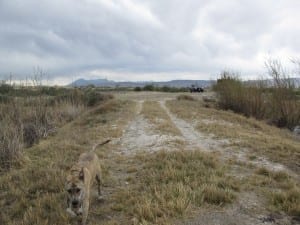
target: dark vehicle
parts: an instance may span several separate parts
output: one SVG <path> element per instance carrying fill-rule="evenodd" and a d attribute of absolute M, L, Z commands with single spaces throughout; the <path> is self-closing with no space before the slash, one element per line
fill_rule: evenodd
<path fill-rule="evenodd" d="M 191 93 L 196 92 L 200 92 L 198 93 L 203 92 L 204 92 L 204 89 L 201 87 L 197 87 L 193 86 L 190 88 L 190 91 Z"/>

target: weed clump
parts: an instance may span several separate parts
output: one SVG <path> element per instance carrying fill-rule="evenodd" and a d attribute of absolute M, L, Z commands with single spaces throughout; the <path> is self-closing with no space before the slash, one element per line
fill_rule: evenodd
<path fill-rule="evenodd" d="M 87 106 L 89 107 L 94 106 L 99 103 L 113 98 L 113 95 L 107 94 L 103 94 L 100 92 L 98 92 L 93 89 L 92 89 L 88 91 L 87 92 L 85 95 L 85 101 Z"/>
<path fill-rule="evenodd" d="M 169 218 L 176 218 L 184 216 L 192 207 L 200 207 L 207 204 L 221 206 L 233 202 L 236 197 L 236 193 L 239 189 L 239 183 L 235 180 L 225 174 L 225 168 L 223 168 L 215 157 L 196 151 L 184 151 L 166 152 L 162 151 L 145 156 L 138 156 L 138 160 L 142 160 L 144 167 L 136 173 L 136 185 L 116 196 L 116 205 L 118 209 L 124 210 L 133 215 L 138 221 L 153 224 L 161 224 Z"/>
<path fill-rule="evenodd" d="M 178 97 L 177 95 L 177 100 L 184 100 L 191 101 L 195 101 L 197 100 L 193 97 L 189 95 L 179 95 Z"/>
<path fill-rule="evenodd" d="M 270 201 L 273 206 L 277 209 L 282 210 L 289 214 L 289 215 L 296 216 L 300 217 L 300 189 L 295 187 L 286 191 L 274 191 L 269 194 Z"/>
<path fill-rule="evenodd" d="M 257 169 L 254 176 L 252 180 L 252 184 L 256 186 L 261 186 L 265 193 L 268 199 L 269 204 L 269 208 L 275 211 L 283 211 L 288 214 L 292 216 L 300 216 L 300 190 L 298 184 L 294 182 L 291 178 L 286 172 L 282 171 L 271 171 L 263 167 Z"/>

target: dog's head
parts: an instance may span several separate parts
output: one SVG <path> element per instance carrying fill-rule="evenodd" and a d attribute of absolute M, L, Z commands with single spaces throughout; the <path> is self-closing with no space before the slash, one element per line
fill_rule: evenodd
<path fill-rule="evenodd" d="M 67 212 L 71 214 L 73 216 L 77 216 L 82 214 L 82 210 L 84 197 L 85 192 L 84 177 L 84 172 L 82 167 L 79 171 L 79 173 L 75 171 L 71 172 L 71 174 L 67 176 L 66 186 L 67 196 L 67 206 L 68 204 Z"/>

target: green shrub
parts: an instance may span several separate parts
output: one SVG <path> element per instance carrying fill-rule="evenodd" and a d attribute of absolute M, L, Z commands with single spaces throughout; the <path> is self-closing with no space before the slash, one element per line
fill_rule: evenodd
<path fill-rule="evenodd" d="M 150 84 L 152 85 L 148 84 L 150 85 L 145 85 L 143 88 L 144 91 L 154 91 L 155 89 L 154 85 Z"/>
<path fill-rule="evenodd" d="M 137 86 L 137 87 L 134 88 L 134 91 L 142 91 L 142 88 Z"/>
<path fill-rule="evenodd" d="M 7 94 L 13 89 L 12 86 L 9 85 L 5 83 L 1 83 L 0 86 L 0 94 Z"/>

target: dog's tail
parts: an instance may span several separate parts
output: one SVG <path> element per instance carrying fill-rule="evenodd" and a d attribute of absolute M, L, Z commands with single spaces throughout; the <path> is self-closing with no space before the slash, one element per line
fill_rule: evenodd
<path fill-rule="evenodd" d="M 104 145 L 110 142 L 112 140 L 109 139 L 105 141 L 104 142 L 95 144 L 92 149 L 91 151 L 94 152 L 97 147 L 100 146 Z"/>

